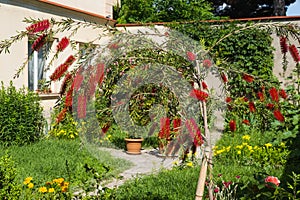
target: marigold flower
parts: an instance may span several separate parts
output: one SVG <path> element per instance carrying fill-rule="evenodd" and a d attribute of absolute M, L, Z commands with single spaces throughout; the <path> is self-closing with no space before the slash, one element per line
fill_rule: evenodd
<path fill-rule="evenodd" d="M 58 179 L 54 179 L 53 182 L 59 184 L 63 183 L 64 182 L 64 178 L 56 178 Z"/>
<path fill-rule="evenodd" d="M 287 99 L 288 96 L 284 89 L 282 89 L 279 91 L 279 95 L 284 99 Z"/>
<path fill-rule="evenodd" d="M 253 82 L 254 78 L 253 76 L 246 74 L 245 75 L 244 73 L 243 78 L 245 81 L 250 83 Z"/>
<path fill-rule="evenodd" d="M 300 62 L 300 57 L 297 47 L 294 45 L 290 45 L 289 48 L 289 50 L 293 58 L 296 63 Z"/>
<path fill-rule="evenodd" d="M 33 183 L 29 183 L 28 186 L 28 188 L 32 189 L 34 186 L 34 184 Z"/>
<path fill-rule="evenodd" d="M 31 49 L 35 51 L 39 51 L 45 43 L 45 39 L 47 35 L 46 34 L 42 34 L 44 35 L 39 36 L 33 43 L 31 47 Z"/>
<path fill-rule="evenodd" d="M 49 188 L 48 192 L 51 193 L 55 192 L 55 189 L 53 188 Z"/>
<path fill-rule="evenodd" d="M 57 51 L 63 51 L 69 44 L 69 39 L 67 37 L 63 37 L 60 41 L 57 46 Z"/>
<path fill-rule="evenodd" d="M 67 192 L 68 191 L 68 187 L 63 186 L 62 188 L 61 186 L 61 191 L 63 192 Z"/>
<path fill-rule="evenodd" d="M 195 61 L 197 56 L 193 53 L 189 51 L 186 53 L 186 54 L 189 61 Z"/>
<path fill-rule="evenodd" d="M 43 186 L 44 187 L 41 187 L 39 188 L 39 192 L 44 193 L 48 192 L 47 191 L 47 188 Z"/>
<path fill-rule="evenodd" d="M 249 102 L 249 108 L 250 112 L 255 112 L 256 108 L 255 110 L 255 106 L 254 102 Z"/>
<path fill-rule="evenodd" d="M 212 66 L 212 64 L 211 60 L 207 59 L 203 60 L 202 64 L 203 62 L 203 67 L 204 67 L 208 68 Z"/>
<path fill-rule="evenodd" d="M 25 179 L 23 183 L 26 185 L 30 183 L 33 179 L 32 177 L 29 177 L 25 178 Z"/>
<path fill-rule="evenodd" d="M 275 118 L 279 121 L 282 122 L 285 120 L 283 115 L 282 114 L 279 110 L 275 110 L 273 113 Z"/>
<path fill-rule="evenodd" d="M 187 162 L 186 165 L 186 166 L 191 167 L 193 167 L 193 162 L 189 161 L 191 162 Z"/>
<path fill-rule="evenodd" d="M 277 186 L 278 187 L 280 183 L 280 181 L 277 177 L 271 176 L 269 176 L 265 178 L 265 183 L 268 183 L 266 184 L 271 183 Z M 266 185 L 269 186 L 270 188 L 270 185 Z"/>
<path fill-rule="evenodd" d="M 238 149 L 237 154 L 240 155 L 241 153 L 240 149 L 239 151 Z"/>
<path fill-rule="evenodd" d="M 48 29 L 50 27 L 50 23 L 48 19 L 44 20 L 43 20 L 31 25 L 26 28 L 27 31 L 32 34 L 34 33 L 41 32 Z"/>
<path fill-rule="evenodd" d="M 200 90 L 194 89 L 193 89 L 190 94 L 190 96 L 197 99 L 201 101 L 207 101 L 205 100 L 209 97 L 208 93 L 205 92 Z"/>
<path fill-rule="evenodd" d="M 230 129 L 232 132 L 236 131 L 236 122 L 234 120 L 230 120 L 229 125 Z"/>
<path fill-rule="evenodd" d="M 284 54 L 287 53 L 288 49 L 287 38 L 285 36 L 281 36 L 280 39 L 281 52 Z"/>
<path fill-rule="evenodd" d="M 269 91 L 269 93 L 273 101 L 278 102 L 279 100 L 279 96 L 278 92 L 276 88 L 272 87 Z"/>
<path fill-rule="evenodd" d="M 221 77 L 224 83 L 227 83 L 228 82 L 227 75 L 226 77 L 225 73 L 222 72 L 221 75 Z"/>
<path fill-rule="evenodd" d="M 208 86 L 207 85 L 203 80 L 201 84 L 203 89 L 206 90 L 208 89 Z"/>

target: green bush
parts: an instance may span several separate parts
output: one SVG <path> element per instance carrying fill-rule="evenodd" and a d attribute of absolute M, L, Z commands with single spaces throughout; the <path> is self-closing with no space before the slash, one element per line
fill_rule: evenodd
<path fill-rule="evenodd" d="M 11 82 L 7 88 L 4 87 L 3 82 L 0 91 L 0 143 L 5 146 L 14 145 L 21 145 L 31 143 L 37 141 L 41 137 L 43 133 L 43 129 L 45 121 L 42 114 L 42 108 L 40 105 L 38 96 L 34 92 L 27 91 L 23 88 L 19 90 L 16 89 Z"/>
<path fill-rule="evenodd" d="M 13 200 L 18 199 L 18 197 L 20 194 L 21 190 L 21 186 L 18 184 L 17 183 L 15 179 L 16 179 L 17 171 L 15 167 L 14 163 L 11 157 L 7 153 L 1 157 L 0 160 L 0 199 L 8 200 L 12 199 Z"/>

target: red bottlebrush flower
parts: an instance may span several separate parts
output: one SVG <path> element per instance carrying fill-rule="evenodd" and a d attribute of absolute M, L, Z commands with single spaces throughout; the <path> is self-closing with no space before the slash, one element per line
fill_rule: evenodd
<path fill-rule="evenodd" d="M 250 101 L 249 100 L 247 97 L 243 97 L 243 101 L 246 102 Z"/>
<path fill-rule="evenodd" d="M 250 123 L 249 120 L 245 119 L 241 122 L 244 124 L 248 125 L 249 127 Z"/>
<path fill-rule="evenodd" d="M 274 109 L 275 106 L 273 105 L 275 104 L 269 103 L 266 105 L 267 109 L 271 110 Z"/>
<path fill-rule="evenodd" d="M 50 23 L 48 19 L 44 20 L 43 20 L 31 25 L 26 28 L 27 31 L 32 34 L 35 33 L 40 32 L 46 30 L 50 27 Z"/>
<path fill-rule="evenodd" d="M 280 39 L 281 52 L 284 54 L 287 53 L 288 49 L 287 38 L 285 36 L 281 36 Z"/>
<path fill-rule="evenodd" d="M 203 89 L 206 90 L 208 89 L 208 86 L 207 85 L 203 80 L 201 84 Z"/>
<path fill-rule="evenodd" d="M 61 96 L 65 93 L 66 89 L 71 82 L 73 77 L 72 76 L 70 73 L 68 73 L 66 74 L 61 86 L 60 90 L 60 94 Z"/>
<path fill-rule="evenodd" d="M 72 94 L 73 96 L 73 92 L 72 88 L 70 89 L 69 89 L 66 95 L 65 104 L 66 107 L 72 107 L 72 102 L 73 98 Z"/>
<path fill-rule="evenodd" d="M 103 81 L 104 77 L 104 71 L 105 65 L 102 63 L 101 63 L 97 65 L 96 76 L 96 80 L 97 80 L 99 85 L 101 85 Z"/>
<path fill-rule="evenodd" d="M 62 76 L 67 70 L 69 66 L 70 65 L 65 64 L 61 64 L 60 66 L 56 68 L 56 69 L 50 77 L 51 80 L 54 81 L 55 81 L 62 77 Z"/>
<path fill-rule="evenodd" d="M 64 119 L 67 112 L 67 110 L 68 109 L 64 108 L 63 109 L 58 115 L 56 119 L 56 123 L 59 123 Z"/>
<path fill-rule="evenodd" d="M 206 99 L 210 96 L 205 92 L 200 90 L 194 89 L 193 89 L 190 94 L 190 96 L 197 99 L 201 101 L 206 101 Z"/>
<path fill-rule="evenodd" d="M 112 43 L 114 44 L 109 44 L 108 47 L 110 49 L 118 49 L 119 47 L 120 46 L 116 43 Z"/>
<path fill-rule="evenodd" d="M 191 138 L 195 139 L 194 140 L 193 143 L 195 146 L 199 146 L 203 144 L 203 138 L 201 134 L 201 132 L 196 122 L 193 118 L 186 120 L 185 124 L 190 134 Z"/>
<path fill-rule="evenodd" d="M 72 63 L 77 59 L 72 55 L 70 55 L 65 62 L 65 64 L 70 65 L 74 64 Z"/>
<path fill-rule="evenodd" d="M 278 187 L 280 183 L 279 179 L 277 177 L 271 176 L 269 176 L 265 178 L 265 183 L 266 183 L 268 184 L 266 186 L 270 188 L 272 188 L 272 186 L 267 183 L 270 183 L 271 183 L 277 186 Z"/>
<path fill-rule="evenodd" d="M 85 95 L 79 95 L 78 98 L 77 116 L 80 120 L 81 119 L 86 117 L 86 107 L 87 99 Z"/>
<path fill-rule="evenodd" d="M 264 100 L 264 94 L 262 92 L 258 92 L 257 95 L 260 101 L 263 102 Z"/>
<path fill-rule="evenodd" d="M 286 93 L 284 89 L 282 89 L 279 91 L 279 95 L 284 99 L 287 99 L 288 95 Z"/>
<path fill-rule="evenodd" d="M 232 101 L 231 97 L 226 97 L 225 101 L 227 102 L 225 103 L 230 103 Z"/>
<path fill-rule="evenodd" d="M 285 120 L 283 115 L 282 114 L 279 110 L 275 110 L 273 113 L 275 118 L 279 121 L 282 122 Z"/>
<path fill-rule="evenodd" d="M 244 74 L 243 77 L 244 80 L 250 83 L 253 82 L 254 78 L 253 76 L 246 74 Z"/>
<path fill-rule="evenodd" d="M 206 60 L 203 60 L 203 67 L 210 68 L 212 66 L 212 62 L 208 59 L 204 59 Z"/>
<path fill-rule="evenodd" d="M 255 112 L 256 108 L 255 110 L 255 106 L 254 102 L 249 102 L 249 108 L 250 112 Z"/>
<path fill-rule="evenodd" d="M 221 75 L 221 77 L 224 83 L 227 83 L 228 82 L 227 75 L 226 77 L 225 73 L 222 72 Z"/>
<path fill-rule="evenodd" d="M 72 84 L 75 92 L 76 90 L 76 93 L 79 89 L 82 83 L 84 78 L 83 75 L 79 74 L 77 74 L 74 79 L 73 83 Z"/>
<path fill-rule="evenodd" d="M 237 131 L 236 130 L 236 122 L 234 120 L 230 120 L 229 125 L 231 132 Z"/>
<path fill-rule="evenodd" d="M 273 101 L 278 102 L 279 100 L 279 96 L 278 92 L 276 88 L 272 87 L 269 91 L 269 93 Z"/>
<path fill-rule="evenodd" d="M 186 53 L 186 54 L 189 61 L 195 61 L 197 56 L 193 53 L 189 51 Z"/>
<path fill-rule="evenodd" d="M 32 50 L 36 51 L 40 51 L 38 50 L 44 45 L 46 36 L 48 35 L 44 34 L 40 36 L 34 41 L 34 42 L 31 47 L 32 49 Z"/>
<path fill-rule="evenodd" d="M 97 82 L 95 75 L 91 75 L 88 84 L 89 89 L 88 87 L 89 95 L 88 93 L 89 98 L 93 96 L 94 96 L 96 90 Z"/>
<path fill-rule="evenodd" d="M 289 48 L 289 50 L 293 58 L 296 63 L 300 62 L 300 57 L 297 47 L 294 45 L 290 45 Z"/>
<path fill-rule="evenodd" d="M 69 44 L 69 39 L 67 37 L 63 37 L 60 41 L 57 46 L 57 51 L 63 51 Z"/>
<path fill-rule="evenodd" d="M 158 137 L 159 135 L 159 138 L 169 139 L 170 135 L 170 119 L 168 118 L 161 118 L 160 121 L 160 131 Z"/>
<path fill-rule="evenodd" d="M 180 131 L 181 125 L 181 120 L 179 117 L 178 119 L 174 119 L 173 122 L 173 131 L 176 132 Z"/>

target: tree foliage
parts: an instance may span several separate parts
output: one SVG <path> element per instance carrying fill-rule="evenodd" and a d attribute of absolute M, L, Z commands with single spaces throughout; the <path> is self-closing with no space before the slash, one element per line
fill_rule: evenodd
<path fill-rule="evenodd" d="M 213 18 L 212 8 L 209 2 L 202 0 L 191 0 L 187 2 L 186 0 L 131 0 L 121 0 L 121 7 L 115 6 L 115 14 L 118 18 L 118 22 L 121 23 L 147 22 L 162 22 L 183 21 L 198 20 L 209 19 Z"/>

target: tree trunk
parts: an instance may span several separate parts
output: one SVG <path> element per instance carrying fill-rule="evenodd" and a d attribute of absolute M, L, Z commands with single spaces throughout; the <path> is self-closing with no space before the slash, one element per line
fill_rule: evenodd
<path fill-rule="evenodd" d="M 273 14 L 275 16 L 285 16 L 286 14 L 285 4 L 285 0 L 273 0 L 274 11 Z"/>

